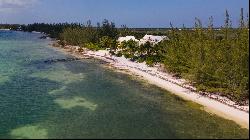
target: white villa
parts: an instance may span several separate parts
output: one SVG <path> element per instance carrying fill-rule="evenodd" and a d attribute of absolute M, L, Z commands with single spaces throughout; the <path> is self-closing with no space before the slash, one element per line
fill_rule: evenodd
<path fill-rule="evenodd" d="M 147 42 L 149 42 L 153 44 L 154 45 L 164 40 L 168 40 L 170 39 L 166 36 L 158 36 L 150 35 L 146 35 L 141 39 L 139 40 L 137 39 L 133 36 L 119 37 L 117 41 L 120 43 L 124 41 L 127 41 L 132 40 L 138 43 L 139 45 L 144 44 Z"/>
<path fill-rule="evenodd" d="M 139 42 L 139 40 L 138 40 L 133 36 L 128 36 L 124 37 L 119 37 L 117 41 L 120 43 L 124 41 L 127 41 L 132 40 L 136 42 Z"/>
<path fill-rule="evenodd" d="M 170 39 L 166 36 L 158 36 L 150 35 L 146 35 L 141 39 L 140 39 L 139 43 L 140 45 L 143 44 L 147 42 L 153 43 L 154 45 L 164 40 L 168 40 Z"/>

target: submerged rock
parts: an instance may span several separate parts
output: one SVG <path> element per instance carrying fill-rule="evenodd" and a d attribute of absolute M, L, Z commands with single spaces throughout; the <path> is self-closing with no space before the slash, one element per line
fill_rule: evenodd
<path fill-rule="evenodd" d="M 81 59 L 79 58 L 65 58 L 63 59 L 57 59 L 45 60 L 44 63 L 50 63 L 63 62 L 76 61 Z"/>

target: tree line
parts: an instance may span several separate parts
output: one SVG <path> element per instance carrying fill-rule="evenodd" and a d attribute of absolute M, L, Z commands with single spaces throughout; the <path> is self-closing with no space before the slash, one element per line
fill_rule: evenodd
<path fill-rule="evenodd" d="M 249 99 L 249 19 L 244 20 L 243 9 L 241 9 L 238 28 L 232 28 L 231 20 L 228 11 L 225 12 L 225 19 L 224 26 L 219 30 L 213 30 L 213 17 L 209 17 L 209 24 L 207 29 L 204 29 L 201 20 L 197 18 L 195 20 L 195 28 L 192 32 L 184 28 L 180 31 L 173 28 L 169 36 L 170 40 L 162 43 L 162 58 L 161 62 L 165 65 L 166 69 L 176 74 L 181 77 L 191 80 L 195 86 L 201 91 L 206 91 L 215 93 L 219 93 L 232 99 L 240 102 Z"/>

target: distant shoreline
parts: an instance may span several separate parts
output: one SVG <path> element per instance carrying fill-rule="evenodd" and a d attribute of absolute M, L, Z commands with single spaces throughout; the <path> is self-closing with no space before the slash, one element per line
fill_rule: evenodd
<path fill-rule="evenodd" d="M 232 101 L 224 97 L 216 95 L 212 95 L 204 96 L 200 94 L 193 90 L 193 87 L 185 84 L 185 81 L 181 81 L 184 79 L 177 79 L 167 73 L 160 72 L 154 67 L 149 67 L 145 65 L 147 64 L 142 63 L 138 63 L 130 61 L 122 57 L 118 57 L 110 55 L 108 51 L 92 51 L 86 50 L 80 54 L 78 51 L 79 46 L 66 46 L 63 48 L 59 47 L 59 50 L 64 51 L 62 52 L 68 53 L 76 57 L 84 59 L 85 58 L 96 58 L 108 62 L 110 67 L 124 71 L 125 70 L 129 71 L 133 75 L 138 75 L 142 77 L 150 83 L 169 91 L 187 100 L 195 102 L 204 106 L 204 110 L 208 112 L 216 114 L 226 119 L 233 120 L 244 128 L 249 129 L 249 106 L 238 106 Z"/>

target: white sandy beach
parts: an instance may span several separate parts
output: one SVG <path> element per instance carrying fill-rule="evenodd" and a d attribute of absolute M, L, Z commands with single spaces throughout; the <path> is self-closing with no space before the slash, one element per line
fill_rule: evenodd
<path fill-rule="evenodd" d="M 165 89 L 177 95 L 182 97 L 187 100 L 190 100 L 204 106 L 204 109 L 209 112 L 230 120 L 234 121 L 243 127 L 249 129 L 249 106 L 241 106 L 237 105 L 232 101 L 227 98 L 216 95 L 209 95 L 211 94 L 202 95 L 197 92 L 195 88 L 190 85 L 183 79 L 178 79 L 167 73 L 159 71 L 157 67 L 150 67 L 143 63 L 139 63 L 133 62 L 123 57 L 118 57 L 110 55 L 108 52 L 109 51 L 102 50 L 98 51 L 85 51 L 79 55 L 79 53 L 76 55 L 76 53 L 70 53 L 72 54 L 78 57 L 92 57 L 103 60 L 110 63 L 109 65 L 118 69 L 123 70 L 125 69 L 129 71 L 134 75 L 139 75 L 150 83 Z M 73 52 L 77 52 L 78 46 L 66 46 L 65 50 Z"/>

